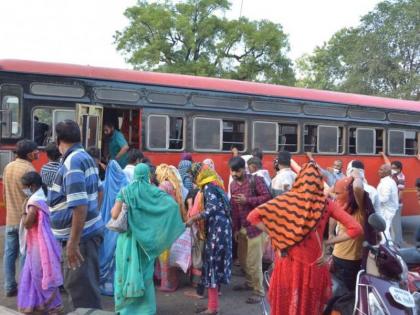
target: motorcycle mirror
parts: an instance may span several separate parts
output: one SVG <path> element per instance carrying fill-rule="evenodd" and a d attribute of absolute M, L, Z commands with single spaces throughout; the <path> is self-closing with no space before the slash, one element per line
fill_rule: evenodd
<path fill-rule="evenodd" d="M 380 232 L 384 232 L 386 228 L 386 223 L 384 219 L 378 214 L 376 213 L 374 213 L 370 215 L 368 219 L 368 223 L 376 230 Z"/>

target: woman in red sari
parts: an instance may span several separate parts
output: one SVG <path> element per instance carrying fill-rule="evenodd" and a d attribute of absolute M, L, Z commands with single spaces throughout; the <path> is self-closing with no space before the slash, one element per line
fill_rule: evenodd
<path fill-rule="evenodd" d="M 362 234 L 362 228 L 360 224 L 334 202 L 326 198 L 323 191 L 324 187 L 321 174 L 315 164 L 309 163 L 303 167 L 290 191 L 254 209 L 248 216 L 248 221 L 257 226 L 268 233 L 276 253 L 275 263 L 270 285 L 269 298 L 271 309 L 271 315 L 317 315 L 321 314 L 331 294 L 331 283 L 329 271 L 324 259 L 323 244 L 323 234 L 329 218 L 332 217 L 346 226 L 346 231 L 328 240 L 324 244 L 334 244 L 354 238 Z"/>

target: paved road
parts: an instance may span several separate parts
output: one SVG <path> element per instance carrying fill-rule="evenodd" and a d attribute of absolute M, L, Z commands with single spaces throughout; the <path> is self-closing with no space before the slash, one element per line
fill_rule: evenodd
<path fill-rule="evenodd" d="M 157 295 L 157 302 L 158 310 L 157 315 L 185 315 L 194 314 L 194 312 L 196 305 L 205 304 L 208 300 L 198 301 L 185 296 L 184 291 L 191 289 L 185 281 L 184 285 L 176 292 L 169 294 L 158 292 Z M 220 314 L 225 315 L 257 315 L 261 314 L 260 307 L 259 305 L 249 305 L 244 302 L 248 294 L 232 291 L 232 286 L 241 282 L 243 278 L 234 276 L 232 280 L 232 284 L 231 286 L 222 288 L 222 296 L 220 301 L 221 305 L 221 310 Z M 0 282 L 3 288 L 3 258 L 4 241 L 4 227 L 0 227 L 0 265 L 1 269 L 0 276 Z M 5 298 L 1 287 L 0 294 L 0 305 L 16 310 L 16 298 Z M 104 310 L 113 311 L 114 308 L 113 299 L 108 297 L 104 297 L 102 298 Z M 66 303 L 66 312 L 71 311 Z M 66 295 L 63 295 L 63 299 L 65 299 Z"/>

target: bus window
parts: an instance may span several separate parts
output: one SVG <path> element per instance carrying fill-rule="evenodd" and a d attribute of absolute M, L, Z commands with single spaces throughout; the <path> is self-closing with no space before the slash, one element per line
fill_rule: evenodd
<path fill-rule="evenodd" d="M 341 154 L 344 152 L 343 143 L 343 127 L 339 126 L 317 125 L 304 125 L 304 151 L 307 152 L 319 153 L 328 154 Z"/>
<path fill-rule="evenodd" d="M 292 153 L 296 153 L 298 150 L 298 125 L 296 124 L 287 124 L 279 123 L 278 126 L 278 147 L 279 151 L 288 151 Z"/>
<path fill-rule="evenodd" d="M 2 138 L 20 138 L 22 131 L 22 90 L 20 86 L 16 85 L 11 85 L 5 84 L 0 87 L 1 103 L 1 134 Z"/>
<path fill-rule="evenodd" d="M 253 124 L 253 148 L 257 147 L 266 152 L 277 152 L 278 124 L 274 122 L 255 121 Z"/>
<path fill-rule="evenodd" d="M 66 120 L 66 119 L 75 120 L 75 110 L 71 109 L 55 109 L 52 107 L 36 107 L 32 113 L 32 120 L 33 124 L 32 128 L 32 136 L 34 141 L 40 146 L 46 146 L 50 142 L 54 141 L 55 137 L 55 125 L 59 122 Z"/>
<path fill-rule="evenodd" d="M 318 126 L 317 133 L 317 138 L 319 139 L 317 142 L 317 152 L 320 153 L 334 154 L 338 154 L 339 150 L 338 146 L 339 146 L 338 140 L 339 138 L 339 128 L 335 126 Z"/>
<path fill-rule="evenodd" d="M 32 135 L 34 140 L 38 146 L 45 146 L 49 141 L 52 136 L 52 115 L 53 109 L 45 107 L 39 107 L 34 109 L 32 114 L 33 130 Z"/>
<path fill-rule="evenodd" d="M 183 150 L 184 121 L 182 117 L 169 117 L 169 149 L 176 150 Z"/>
<path fill-rule="evenodd" d="M 171 117 L 167 115 L 149 115 L 148 118 L 147 147 L 151 150 L 182 150 L 184 146 L 184 142 L 183 138 L 184 134 L 184 119 L 181 117 Z"/>
<path fill-rule="evenodd" d="M 244 142 L 245 138 L 245 122 L 243 121 L 223 120 L 223 148 L 222 146 L 223 151 L 230 151 L 234 146 L 240 151 L 245 151 L 245 146 Z"/>
<path fill-rule="evenodd" d="M 221 142 L 222 136 L 222 119 L 206 118 L 194 118 L 193 123 L 193 146 L 194 150 L 201 151 L 220 151 L 222 148 Z"/>
<path fill-rule="evenodd" d="M 304 151 L 307 152 L 317 152 L 317 126 L 315 125 L 305 125 L 304 128 Z"/>
<path fill-rule="evenodd" d="M 349 154 L 353 154 L 370 155 L 379 154 L 379 152 L 383 151 L 383 130 L 378 128 L 359 127 L 357 128 L 349 128 L 349 145 L 348 143 Z"/>
<path fill-rule="evenodd" d="M 213 118 L 208 118 L 198 117 L 193 119 L 193 149 L 199 151 L 229 151 L 235 146 L 240 152 L 245 150 L 245 121 L 224 120 Z"/>
<path fill-rule="evenodd" d="M 417 145 L 417 135 L 415 131 L 391 130 L 389 130 L 388 144 L 388 148 L 389 154 L 394 155 L 416 155 L 418 150 Z"/>

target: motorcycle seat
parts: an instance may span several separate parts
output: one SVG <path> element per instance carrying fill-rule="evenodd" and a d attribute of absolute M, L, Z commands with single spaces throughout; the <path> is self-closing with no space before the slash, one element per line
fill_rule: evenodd
<path fill-rule="evenodd" d="M 399 254 L 408 266 L 409 265 L 413 265 L 420 264 L 420 250 L 414 247 L 415 248 L 405 248 L 399 249 Z"/>

